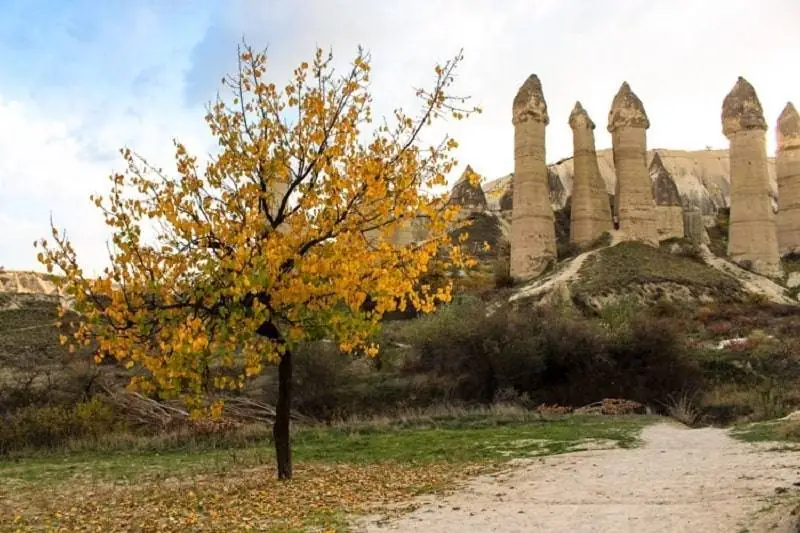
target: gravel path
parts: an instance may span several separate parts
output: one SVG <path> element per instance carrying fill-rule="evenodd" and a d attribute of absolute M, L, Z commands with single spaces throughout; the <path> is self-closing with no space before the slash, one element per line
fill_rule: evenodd
<path fill-rule="evenodd" d="M 767 515 L 760 512 L 776 494 L 799 490 L 793 483 L 800 481 L 800 452 L 768 451 L 769 446 L 749 444 L 732 439 L 725 430 L 710 428 L 692 430 L 670 423 L 663 423 L 645 428 L 642 437 L 645 442 L 640 448 L 580 452 L 528 461 L 503 473 L 474 479 L 458 491 L 446 497 L 420 499 L 421 506 L 397 521 L 385 525 L 365 518 L 356 531 L 371 533 L 392 531 L 437 533 L 464 532 L 571 532 L 649 532 L 755 533 L 768 530 L 754 525 L 759 518 L 763 521 Z M 790 531 L 787 525 L 772 531 Z M 770 516 L 770 526 L 776 521 Z"/>

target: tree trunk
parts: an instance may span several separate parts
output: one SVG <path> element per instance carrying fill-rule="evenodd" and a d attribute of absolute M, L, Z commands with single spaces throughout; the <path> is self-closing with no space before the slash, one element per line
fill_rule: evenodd
<path fill-rule="evenodd" d="M 276 414 L 273 429 L 273 435 L 277 462 L 278 476 L 279 480 L 287 480 L 292 478 L 292 465 L 290 435 L 291 395 L 292 379 L 292 354 L 288 349 L 281 357 L 278 369 L 278 397 L 276 407 Z"/>

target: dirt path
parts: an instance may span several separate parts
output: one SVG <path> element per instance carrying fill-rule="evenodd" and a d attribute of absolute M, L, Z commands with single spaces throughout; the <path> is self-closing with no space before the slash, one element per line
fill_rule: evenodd
<path fill-rule="evenodd" d="M 730 533 L 767 531 L 753 524 L 767 516 L 760 512 L 777 493 L 799 490 L 793 483 L 800 481 L 800 453 L 768 451 L 769 446 L 748 444 L 731 439 L 725 430 L 711 428 L 690 430 L 678 425 L 666 423 L 646 428 L 642 435 L 645 444 L 639 448 L 581 452 L 544 458 L 523 464 L 503 474 L 477 478 L 449 497 L 424 499 L 419 509 L 390 524 L 365 521 L 357 531 L 366 532 L 392 531 L 438 533 L 451 532 L 568 532 L 572 533 L 593 532 L 677 532 Z M 770 526 L 776 521 L 770 516 Z"/>
<path fill-rule="evenodd" d="M 770 301 L 781 304 L 795 304 L 798 303 L 787 295 L 784 287 L 763 276 L 748 271 L 731 262 L 716 256 L 710 250 L 707 245 L 701 245 L 701 251 L 704 261 L 711 266 L 738 279 L 749 292 L 766 296 Z"/>

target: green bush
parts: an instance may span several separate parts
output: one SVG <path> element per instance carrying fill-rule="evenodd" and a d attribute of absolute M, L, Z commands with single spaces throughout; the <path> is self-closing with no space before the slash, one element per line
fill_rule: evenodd
<path fill-rule="evenodd" d="M 120 430 L 124 426 L 119 415 L 112 406 L 96 397 L 89 401 L 76 404 L 71 407 L 61 405 L 45 406 L 31 406 L 19 409 L 3 416 L 0 425 L 0 455 L 27 448 L 54 448 L 62 445 L 71 439 L 84 438 L 96 438 L 104 434 Z"/>
<path fill-rule="evenodd" d="M 407 367 L 408 372 L 435 375 L 448 380 L 452 400 L 489 403 L 502 391 L 507 395 L 510 388 L 538 403 L 580 406 L 609 397 L 619 397 L 652 404 L 666 400 L 669 395 L 698 386 L 700 382 L 700 369 L 691 361 L 678 330 L 669 319 L 651 316 L 640 309 L 624 329 L 610 329 L 601 321 L 592 321 L 553 309 L 537 309 L 520 312 L 504 306 L 487 316 L 485 305 L 473 300 L 463 299 L 418 322 L 411 332 L 417 356 Z"/>

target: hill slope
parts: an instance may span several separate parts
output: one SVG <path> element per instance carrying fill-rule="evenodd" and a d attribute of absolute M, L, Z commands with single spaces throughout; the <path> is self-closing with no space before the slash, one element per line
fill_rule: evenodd
<path fill-rule="evenodd" d="M 750 272 L 714 255 L 704 246 L 697 248 L 686 242 L 677 241 L 656 248 L 635 242 L 615 243 L 608 247 L 589 251 L 559 264 L 554 271 L 518 288 L 511 297 L 511 301 L 534 303 L 546 303 L 556 299 L 565 299 L 583 309 L 598 311 L 608 304 L 630 298 L 647 305 L 663 301 L 737 303 L 752 298 L 762 298 L 774 303 L 793 305 L 798 304 L 786 288 L 769 279 Z"/>

